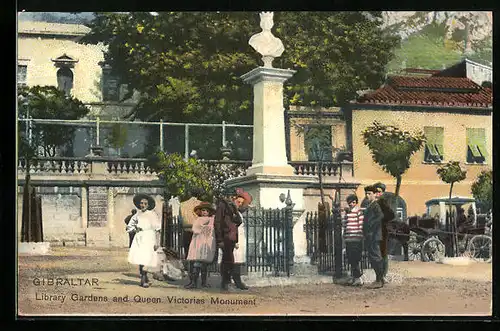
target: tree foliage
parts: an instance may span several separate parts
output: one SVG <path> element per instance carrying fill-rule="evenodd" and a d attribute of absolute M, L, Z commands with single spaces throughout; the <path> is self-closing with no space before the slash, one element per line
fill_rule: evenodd
<path fill-rule="evenodd" d="M 158 152 L 153 167 L 157 171 L 160 178 L 164 183 L 165 195 L 165 199 L 169 199 L 172 196 L 179 197 L 181 201 L 188 199 L 191 188 L 198 188 L 207 193 L 203 200 L 211 201 L 212 193 L 208 179 L 208 172 L 206 166 L 194 158 L 191 158 L 184 160 L 183 156 L 177 153 L 167 154 L 163 152 Z"/>
<path fill-rule="evenodd" d="M 455 184 L 453 183 L 459 182 L 465 179 L 467 171 L 462 169 L 458 161 L 449 161 L 448 163 L 442 166 L 437 169 L 437 173 L 441 180 L 446 183 L 451 184 Z"/>
<path fill-rule="evenodd" d="M 249 38 L 260 31 L 258 14 L 251 12 L 161 12 L 156 17 L 146 13 L 98 13 L 90 24 L 91 32 L 81 41 L 87 43 L 103 42 L 108 48 L 105 58 L 111 65 L 114 73 L 133 90 L 140 91 L 141 97 L 133 115 L 144 120 L 158 120 L 204 122 L 218 122 L 222 120 L 251 124 L 252 91 L 250 86 L 244 84 L 239 77 L 261 64 L 259 55 L 248 45 Z M 276 12 L 273 33 L 282 40 L 285 47 L 285 53 L 273 63 L 276 67 L 293 69 L 298 71 L 290 80 L 285 90 L 286 102 L 297 105 L 317 105 L 326 106 L 341 105 L 356 97 L 356 91 L 378 87 L 383 82 L 385 66 L 392 56 L 392 50 L 398 43 L 399 37 L 383 32 L 380 19 L 372 19 L 360 12 Z M 382 12 L 373 12 L 371 17 L 380 18 Z"/>
<path fill-rule="evenodd" d="M 396 191 L 395 193 L 398 197 L 400 188 L 402 176 L 411 165 L 411 156 L 421 149 L 425 141 L 425 137 L 423 132 L 410 133 L 391 125 L 383 125 L 376 121 L 372 125 L 366 128 L 362 133 L 364 144 L 368 146 L 372 154 L 373 160 L 382 167 L 383 170 L 388 173 L 396 179 Z"/>
<path fill-rule="evenodd" d="M 492 170 L 487 171 L 485 170 L 480 173 L 475 181 L 471 187 L 471 191 L 474 197 L 481 208 L 483 212 L 485 212 L 492 209 L 493 205 L 493 175 Z"/>
<path fill-rule="evenodd" d="M 88 114 L 89 110 L 81 101 L 70 96 L 66 96 L 65 93 L 52 86 L 41 86 L 25 87 L 19 88 L 18 95 L 18 105 L 19 115 L 24 118 L 29 115 L 30 118 L 43 119 L 49 119 L 72 120 L 79 119 Z M 19 128 L 19 154 L 34 156 L 40 152 L 43 156 L 55 156 L 57 148 L 62 147 L 72 141 L 76 128 L 71 126 L 40 124 L 33 125 L 31 131 L 31 146 L 29 143 L 29 135 L 26 134 L 26 125 L 24 122 Z"/>
<path fill-rule="evenodd" d="M 169 153 L 159 152 L 148 160 L 148 165 L 158 172 L 160 179 L 164 182 L 165 194 L 165 199 L 169 199 L 171 196 L 178 197 L 182 201 L 190 198 L 190 193 L 193 188 L 201 189 L 206 194 L 201 198 L 205 201 L 214 202 L 217 198 L 222 196 L 226 187 L 225 182 L 226 180 L 239 177 L 245 175 L 245 167 L 240 165 L 219 163 L 213 164 L 208 164 L 194 158 L 184 159 L 182 155 L 178 153 Z"/>

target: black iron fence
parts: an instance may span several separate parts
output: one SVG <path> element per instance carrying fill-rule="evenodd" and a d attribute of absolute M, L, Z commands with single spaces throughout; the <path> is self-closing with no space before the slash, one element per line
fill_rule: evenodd
<path fill-rule="evenodd" d="M 271 274 L 275 276 L 289 276 L 293 263 L 293 259 L 292 216 L 291 207 L 280 209 L 273 209 L 253 208 L 244 213 L 244 217 L 246 240 L 246 259 L 247 271 L 252 272 L 262 272 L 262 274 Z"/>
<path fill-rule="evenodd" d="M 340 217 L 333 213 L 328 214 L 324 221 L 319 217 L 318 212 L 307 212 L 304 228 L 306 233 L 307 247 L 307 253 L 310 258 L 312 264 L 317 265 L 319 273 L 326 273 L 330 274 L 335 272 L 335 256 L 334 252 L 335 242 L 335 217 Z M 344 241 L 342 239 L 342 270 L 346 272 L 350 272 L 350 266 L 347 259 Z M 363 250 L 361 265 L 361 270 L 371 268 L 366 250 Z"/>

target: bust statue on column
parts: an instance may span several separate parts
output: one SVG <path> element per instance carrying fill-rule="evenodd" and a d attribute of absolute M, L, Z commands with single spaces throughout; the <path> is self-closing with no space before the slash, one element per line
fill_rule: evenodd
<path fill-rule="evenodd" d="M 249 41 L 249 45 L 253 47 L 256 51 L 262 55 L 262 59 L 264 63 L 264 67 L 272 68 L 272 61 L 277 57 L 281 56 L 284 51 L 284 47 L 282 41 L 274 36 L 271 31 L 274 24 L 273 19 L 273 12 L 261 12 L 260 15 L 260 27 L 262 28 L 262 32 L 259 33 L 252 36 Z"/>

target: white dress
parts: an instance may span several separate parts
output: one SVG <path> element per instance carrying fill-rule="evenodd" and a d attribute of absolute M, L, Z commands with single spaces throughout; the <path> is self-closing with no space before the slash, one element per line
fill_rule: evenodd
<path fill-rule="evenodd" d="M 128 262 L 132 264 L 141 265 L 153 268 L 157 267 L 158 263 L 158 256 L 154 249 L 154 247 L 157 243 L 156 231 L 161 228 L 161 222 L 158 216 L 154 211 L 146 210 L 145 212 L 138 211 L 131 219 L 127 227 L 127 232 L 131 232 L 138 228 L 143 229 L 135 234 L 128 256 Z"/>
<path fill-rule="evenodd" d="M 240 216 L 243 221 L 238 227 L 238 248 L 233 249 L 234 259 L 234 263 L 241 264 L 246 263 L 246 240 L 245 225 L 243 216 L 242 216 L 240 212 Z"/>
<path fill-rule="evenodd" d="M 238 248 L 233 249 L 234 263 L 237 264 L 241 264 L 246 263 L 246 240 L 247 242 L 246 236 L 244 219 L 240 212 L 240 216 L 243 222 L 239 225 L 238 230 Z M 218 263 L 220 264 L 222 261 L 222 249 L 219 249 L 218 256 Z"/>

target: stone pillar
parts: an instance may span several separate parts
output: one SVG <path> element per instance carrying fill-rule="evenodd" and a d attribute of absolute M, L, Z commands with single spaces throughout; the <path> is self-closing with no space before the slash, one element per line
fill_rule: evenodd
<path fill-rule="evenodd" d="M 83 186 L 81 188 L 81 211 L 82 229 L 86 229 L 88 225 L 88 192 L 87 187 Z"/>
<path fill-rule="evenodd" d="M 242 76 L 243 81 L 253 85 L 254 97 L 253 152 L 252 166 L 247 171 L 247 175 L 258 174 L 273 174 L 289 176 L 293 174 L 293 168 L 288 163 L 286 155 L 285 132 L 283 100 L 283 84 L 287 79 L 291 78 L 296 71 L 287 69 L 283 69 L 262 67 L 258 67 Z"/>
<path fill-rule="evenodd" d="M 109 247 L 110 243 L 110 237 L 108 225 L 108 209 L 109 191 L 107 187 L 103 186 L 90 186 L 88 189 L 88 217 L 86 235 L 86 246 L 103 247 Z M 104 178 L 107 173 L 107 165 L 105 161 L 103 161 L 100 154 L 97 153 L 89 157 L 91 160 L 91 177 Z M 97 149 L 95 147 L 93 151 L 95 153 Z"/>

